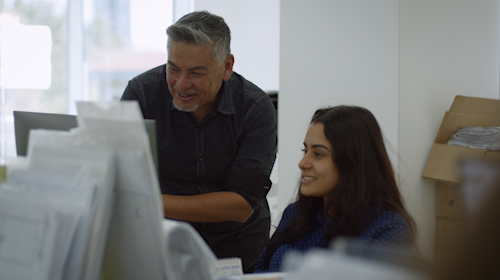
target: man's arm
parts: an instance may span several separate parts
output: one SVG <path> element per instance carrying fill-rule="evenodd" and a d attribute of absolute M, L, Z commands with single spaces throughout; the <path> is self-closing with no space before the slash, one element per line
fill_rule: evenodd
<path fill-rule="evenodd" d="M 265 96 L 256 105 L 251 115 L 247 115 L 246 125 L 243 139 L 238 148 L 238 153 L 232 166 L 227 172 L 227 191 L 223 191 L 189 196 L 169 195 L 162 195 L 164 207 L 164 215 L 168 218 L 193 222 L 219 222 L 234 221 L 243 223 L 252 215 L 253 211 L 265 197 L 271 185 L 269 177 L 275 158 L 276 140 L 276 121 L 275 110 L 269 97 Z"/>
<path fill-rule="evenodd" d="M 120 100 L 121 101 L 134 100 L 138 101 L 142 113 L 144 118 L 147 118 L 148 114 L 144 92 L 140 90 L 137 90 L 141 87 L 138 84 L 138 79 L 136 78 L 132 78 L 134 79 L 130 80 Z"/>
<path fill-rule="evenodd" d="M 233 221 L 243 223 L 252 215 L 253 210 L 250 204 L 240 195 L 234 192 L 224 191 L 189 196 L 171 195 L 162 195 L 164 215 L 167 218 L 192 222 L 220 222 Z"/>

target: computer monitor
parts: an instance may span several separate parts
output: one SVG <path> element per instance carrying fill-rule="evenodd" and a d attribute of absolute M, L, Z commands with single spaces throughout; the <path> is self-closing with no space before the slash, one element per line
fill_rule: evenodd
<path fill-rule="evenodd" d="M 26 156 L 29 142 L 29 133 L 31 129 L 47 129 L 67 131 L 78 126 L 76 116 L 72 115 L 58 114 L 44 113 L 20 111 L 13 111 L 14 118 L 14 122 L 17 156 Z M 158 172 L 157 146 L 156 141 L 156 124 L 155 120 L 145 119 L 144 121 L 147 133 L 149 137 L 151 152 L 156 169 Z"/>

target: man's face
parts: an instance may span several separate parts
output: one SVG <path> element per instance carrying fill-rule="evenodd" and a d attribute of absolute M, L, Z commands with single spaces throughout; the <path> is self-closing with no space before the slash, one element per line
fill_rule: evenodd
<path fill-rule="evenodd" d="M 208 114 L 215 104 L 218 92 L 221 87 L 223 81 L 227 81 L 230 77 L 232 73 L 232 67 L 234 60 L 231 54 L 222 64 L 212 58 L 212 46 L 210 45 L 201 47 L 193 44 L 189 44 L 181 42 L 170 42 L 168 49 L 167 76 L 166 78 L 169 90 L 173 98 L 175 107 L 180 111 L 191 112 L 199 122 Z"/>

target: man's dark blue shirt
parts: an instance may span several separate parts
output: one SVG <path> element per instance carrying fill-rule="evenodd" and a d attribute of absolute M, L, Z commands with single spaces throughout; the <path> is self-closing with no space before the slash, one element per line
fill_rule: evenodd
<path fill-rule="evenodd" d="M 223 83 L 217 95 L 217 102 L 211 112 L 198 124 L 190 113 L 182 112 L 174 108 L 173 101 L 166 82 L 166 65 L 160 65 L 132 79 L 125 90 L 121 100 L 138 100 L 145 119 L 156 119 L 158 159 L 158 171 L 162 194 L 191 195 L 221 191 L 233 191 L 245 198 L 255 211 L 245 223 L 232 222 L 214 223 L 191 223 L 203 237 L 219 258 L 237 256 L 242 258 L 244 267 L 249 268 L 259 256 L 269 239 L 270 216 L 267 201 L 265 197 L 271 186 L 269 176 L 274 163 L 277 143 L 276 130 L 276 112 L 270 98 L 261 89 L 234 72 L 229 80 Z"/>

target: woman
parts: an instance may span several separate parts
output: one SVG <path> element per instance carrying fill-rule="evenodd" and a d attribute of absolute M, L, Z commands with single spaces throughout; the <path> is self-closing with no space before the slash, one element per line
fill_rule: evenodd
<path fill-rule="evenodd" d="M 304 142 L 303 157 L 298 166 L 303 172 L 297 201 L 287 207 L 276 231 L 257 263 L 255 272 L 280 271 L 284 256 L 291 251 L 303 252 L 316 247 L 326 247 L 333 238 L 340 236 L 358 237 L 362 241 L 375 241 L 397 247 L 414 245 L 415 236 L 415 223 L 406 210 L 396 182 L 393 170 L 384 145 L 380 128 L 374 116 L 367 109 L 351 106 L 337 106 L 316 111 L 313 117 Z"/>

